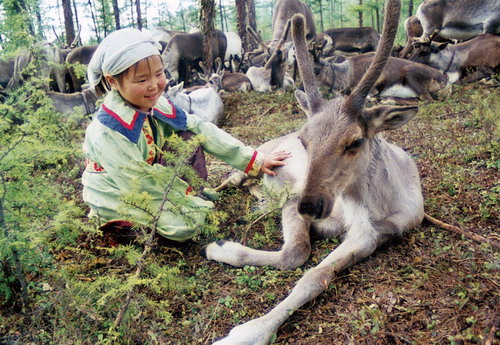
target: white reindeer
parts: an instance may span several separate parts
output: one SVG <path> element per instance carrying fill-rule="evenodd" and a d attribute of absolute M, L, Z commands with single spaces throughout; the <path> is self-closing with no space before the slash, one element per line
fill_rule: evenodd
<path fill-rule="evenodd" d="M 165 93 L 168 99 L 169 99 L 177 106 L 190 113 L 197 115 L 205 121 L 215 123 L 213 124 L 218 124 L 223 115 L 224 108 L 222 99 L 217 90 L 211 87 L 201 87 L 189 93 L 183 92 L 184 81 L 174 86 L 170 87 Z"/>
<path fill-rule="evenodd" d="M 382 71 L 390 54 L 396 33 L 401 5 L 400 0 L 387 0 L 383 35 L 372 64 L 358 85 L 349 96 L 342 96 L 329 100 L 322 99 L 315 82 L 312 63 L 308 57 L 304 32 L 305 21 L 302 15 L 295 15 L 292 20 L 292 33 L 301 75 L 303 79 L 305 92 L 297 90 L 295 94 L 301 106 L 310 118 L 301 130 L 266 143 L 259 149 L 265 152 L 284 150 L 292 152 L 293 157 L 287 160 L 288 165 L 278 168 L 276 177 L 265 176 L 264 183 L 279 186 L 290 185 L 297 196 L 287 202 L 282 210 L 282 217 L 284 244 L 279 251 L 265 251 L 252 249 L 235 242 L 219 241 L 209 244 L 202 252 L 207 258 L 240 267 L 246 265 L 269 265 L 282 269 L 293 269 L 303 264 L 311 253 L 310 232 L 325 237 L 340 237 L 343 242 L 316 267 L 308 271 L 297 283 L 290 295 L 265 315 L 234 328 L 226 338 L 216 342 L 217 345 L 251 345 L 267 344 L 280 325 L 296 310 L 319 295 L 330 283 L 339 272 L 369 256 L 384 242 L 392 236 L 399 236 L 421 223 L 424 216 L 423 202 L 418 171 L 412 159 L 400 148 L 386 141 L 380 132 L 398 128 L 415 116 L 418 111 L 417 107 L 379 106 L 365 109 L 366 98 Z"/>

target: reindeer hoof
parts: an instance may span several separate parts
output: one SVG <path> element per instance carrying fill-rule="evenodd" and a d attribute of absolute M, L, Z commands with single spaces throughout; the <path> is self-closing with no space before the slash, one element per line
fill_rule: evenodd
<path fill-rule="evenodd" d="M 228 241 L 224 240 L 218 240 L 216 241 L 211 243 L 207 245 L 206 245 L 200 249 L 199 254 L 206 259 L 212 260 L 208 257 L 207 248 L 207 247 L 215 245 L 221 247 Z"/>

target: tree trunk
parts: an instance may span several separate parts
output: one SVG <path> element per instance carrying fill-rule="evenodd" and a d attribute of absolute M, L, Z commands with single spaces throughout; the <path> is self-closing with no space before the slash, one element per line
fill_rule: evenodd
<path fill-rule="evenodd" d="M 408 14 L 408 18 L 409 17 L 413 15 L 413 9 L 414 5 L 413 0 L 409 0 Z"/>
<path fill-rule="evenodd" d="M 359 23 L 359 27 L 362 27 L 363 25 L 363 13 L 360 9 L 360 11 L 358 11 L 358 17 Z M 363 0 L 359 0 L 359 5 L 362 6 L 363 6 Z"/>
<path fill-rule="evenodd" d="M 339 3 L 339 11 L 338 11 L 340 14 L 340 27 L 343 27 L 343 20 L 342 5 L 342 0 Z"/>
<path fill-rule="evenodd" d="M 228 19 L 226 13 L 225 7 L 223 8 L 224 16 L 224 20 L 226 32 L 229 32 L 228 21 Z"/>
<path fill-rule="evenodd" d="M 134 0 L 130 0 L 130 21 L 135 28 L 134 10 Z"/>
<path fill-rule="evenodd" d="M 246 1 L 244 0 L 236 0 L 235 2 L 236 6 L 237 28 L 238 34 L 240 37 L 242 41 L 243 47 L 247 48 L 249 43 L 247 37 L 246 33 L 247 19 L 247 12 Z"/>
<path fill-rule="evenodd" d="M 142 30 L 142 22 L 141 9 L 140 0 L 136 0 L 135 5 L 136 5 L 137 21 L 137 28 L 140 30 Z"/>
<path fill-rule="evenodd" d="M 201 6 L 200 17 L 201 29 L 203 36 L 203 63 L 207 71 L 211 74 L 212 68 L 212 60 L 213 55 L 211 42 L 214 38 L 213 35 L 214 29 L 215 7 L 214 0 L 201 0 Z"/>
<path fill-rule="evenodd" d="M 107 1 L 103 0 L 101 0 L 101 9 L 102 27 L 104 36 L 105 38 L 108 34 L 107 21 Z"/>
<path fill-rule="evenodd" d="M 186 24 L 183 10 L 181 8 L 180 13 L 180 15 L 182 23 L 183 30 L 184 32 L 188 31 L 186 29 Z"/>
<path fill-rule="evenodd" d="M 94 29 L 98 43 L 102 42 L 101 41 L 99 30 L 96 19 L 95 14 L 94 7 L 91 0 L 88 0 L 89 8 L 91 15 L 94 27 Z"/>
<path fill-rule="evenodd" d="M 334 28 L 334 23 L 335 5 L 335 0 L 330 0 L 330 28 Z"/>
<path fill-rule="evenodd" d="M 118 4 L 118 0 L 112 0 L 113 14 L 114 12 L 115 26 L 116 30 L 117 30 L 121 29 L 120 20 L 120 14 Z"/>
<path fill-rule="evenodd" d="M 69 47 L 75 38 L 75 32 L 74 27 L 73 16 L 71 8 L 71 4 L 70 0 L 62 0 L 63 13 L 64 17 L 65 30 L 66 38 L 66 43 Z"/>
<path fill-rule="evenodd" d="M 225 30 L 224 21 L 224 7 L 222 3 L 222 0 L 219 0 L 219 11 L 220 19 L 221 31 L 227 31 Z"/>
<path fill-rule="evenodd" d="M 247 10 L 248 24 L 256 33 L 257 31 L 256 15 L 255 4 L 255 0 L 247 0 Z"/>
<path fill-rule="evenodd" d="M 324 30 L 324 26 L 323 13 L 322 0 L 317 0 L 319 6 L 320 20 L 320 24 L 321 32 L 325 31 Z"/>

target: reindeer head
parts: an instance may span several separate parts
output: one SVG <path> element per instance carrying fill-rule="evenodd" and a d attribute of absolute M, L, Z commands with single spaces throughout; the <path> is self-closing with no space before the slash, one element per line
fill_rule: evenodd
<path fill-rule="evenodd" d="M 381 73 L 389 57 L 396 33 L 401 5 L 399 0 L 388 0 L 387 4 L 383 36 L 370 67 L 350 96 L 324 100 L 319 93 L 313 71 L 313 65 L 307 50 L 304 33 L 305 21 L 303 15 L 295 15 L 292 19 L 292 35 L 300 71 L 304 84 L 305 92 L 298 89 L 295 93 L 297 100 L 309 119 L 300 132 L 300 139 L 309 156 L 306 181 L 298 202 L 298 211 L 304 219 L 319 220 L 329 216 L 339 195 L 348 195 L 354 198 L 359 197 L 356 188 L 358 182 L 369 177 L 365 176 L 378 141 L 374 140 L 379 132 L 400 127 L 416 115 L 417 107 L 396 107 L 384 106 L 365 108 L 365 101 L 370 90 Z"/>
<path fill-rule="evenodd" d="M 441 43 L 431 42 L 422 43 L 417 41 L 413 42 L 413 51 L 409 57 L 409 60 L 429 65 L 431 55 L 439 52 L 444 49 L 448 46 L 448 42 Z"/>
<path fill-rule="evenodd" d="M 285 43 L 290 29 L 290 25 L 291 21 L 288 20 L 283 31 L 279 41 L 273 49 L 272 54 L 267 61 L 265 65 L 265 69 L 271 69 L 271 74 L 270 83 L 272 90 L 283 88 L 285 75 L 285 63 L 288 58 L 288 51 L 291 47 L 284 48 Z"/>
<path fill-rule="evenodd" d="M 212 73 L 209 69 L 205 68 L 204 64 L 200 60 L 199 64 L 203 71 L 203 74 L 199 73 L 198 72 L 198 76 L 208 84 L 205 85 L 214 89 L 218 92 L 222 89 L 222 77 L 224 73 L 224 70 L 222 70 L 222 61 L 218 56 L 215 60 L 216 67 L 216 71 Z"/>

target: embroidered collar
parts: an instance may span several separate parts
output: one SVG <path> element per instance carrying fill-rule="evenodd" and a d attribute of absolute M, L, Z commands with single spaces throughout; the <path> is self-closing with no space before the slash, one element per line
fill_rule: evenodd
<path fill-rule="evenodd" d="M 185 112 L 181 109 L 176 107 L 167 99 L 162 95 L 150 113 L 139 111 L 129 106 L 117 91 L 113 89 L 106 97 L 103 103 L 97 113 L 97 119 L 104 125 L 120 133 L 129 139 L 132 143 L 137 143 L 139 139 L 146 116 L 151 115 L 177 130 L 187 130 L 187 118 Z"/>

